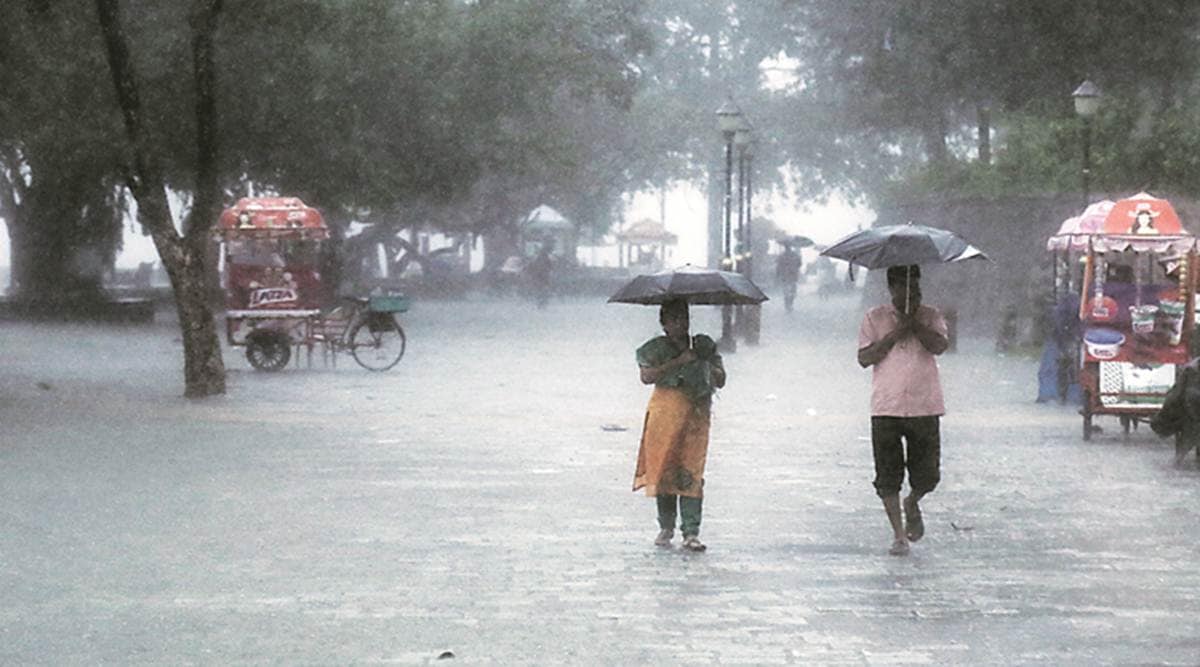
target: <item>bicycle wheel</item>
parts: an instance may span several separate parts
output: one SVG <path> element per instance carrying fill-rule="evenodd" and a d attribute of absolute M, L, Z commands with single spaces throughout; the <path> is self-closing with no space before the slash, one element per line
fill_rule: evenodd
<path fill-rule="evenodd" d="M 374 313 L 355 325 L 349 334 L 349 344 L 351 352 L 357 363 L 368 370 L 375 371 L 384 371 L 390 369 L 399 362 L 405 351 L 406 345 L 406 337 L 403 330 L 392 316 L 385 314 Z"/>
<path fill-rule="evenodd" d="M 251 366 L 258 370 L 272 372 L 282 370 L 288 364 L 291 354 L 290 341 L 285 334 L 274 332 L 266 332 L 257 335 L 253 335 L 246 341 L 246 357 Z"/>

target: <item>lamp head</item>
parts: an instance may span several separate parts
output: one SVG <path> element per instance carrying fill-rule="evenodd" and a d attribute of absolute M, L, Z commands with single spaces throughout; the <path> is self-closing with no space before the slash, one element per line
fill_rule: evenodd
<path fill-rule="evenodd" d="M 718 122 L 718 126 L 721 132 L 728 136 L 732 136 L 741 126 L 743 115 L 741 111 L 733 101 L 732 98 L 728 98 L 716 111 Z"/>
<path fill-rule="evenodd" d="M 1095 115 L 1098 110 L 1101 96 L 1099 89 L 1096 85 L 1089 80 L 1085 80 L 1072 94 L 1076 113 L 1081 117 L 1088 118 Z"/>

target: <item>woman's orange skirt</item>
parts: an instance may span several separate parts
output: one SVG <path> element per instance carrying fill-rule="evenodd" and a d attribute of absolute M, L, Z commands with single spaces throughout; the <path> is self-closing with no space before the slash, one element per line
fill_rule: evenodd
<path fill-rule="evenodd" d="M 644 487 L 647 496 L 678 495 L 700 498 L 703 493 L 703 479 L 709 437 L 710 411 L 707 406 L 697 407 L 679 389 L 656 386 L 650 398 L 646 413 L 633 484 L 634 492 Z"/>

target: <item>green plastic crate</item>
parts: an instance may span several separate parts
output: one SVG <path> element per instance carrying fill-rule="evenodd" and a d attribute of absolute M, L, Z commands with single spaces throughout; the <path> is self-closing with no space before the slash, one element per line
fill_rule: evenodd
<path fill-rule="evenodd" d="M 406 312 L 410 306 L 410 300 L 407 296 L 401 295 L 390 295 L 386 296 L 373 296 L 369 297 L 369 310 L 375 312 L 387 312 L 391 313 Z"/>

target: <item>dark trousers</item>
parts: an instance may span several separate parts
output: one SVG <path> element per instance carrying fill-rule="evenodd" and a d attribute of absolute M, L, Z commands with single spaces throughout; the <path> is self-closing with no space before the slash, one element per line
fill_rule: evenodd
<path fill-rule="evenodd" d="M 906 468 L 912 492 L 919 496 L 932 491 L 940 481 L 940 418 L 936 416 L 914 417 L 890 417 L 872 416 L 871 421 L 873 450 L 876 476 L 873 484 L 879 497 L 895 496 L 900 492 Z"/>
<path fill-rule="evenodd" d="M 681 517 L 680 527 L 682 535 L 687 536 L 698 535 L 702 513 L 702 498 L 671 495 L 656 495 L 659 527 L 663 529 L 674 529 L 678 509 L 678 513 Z"/>

